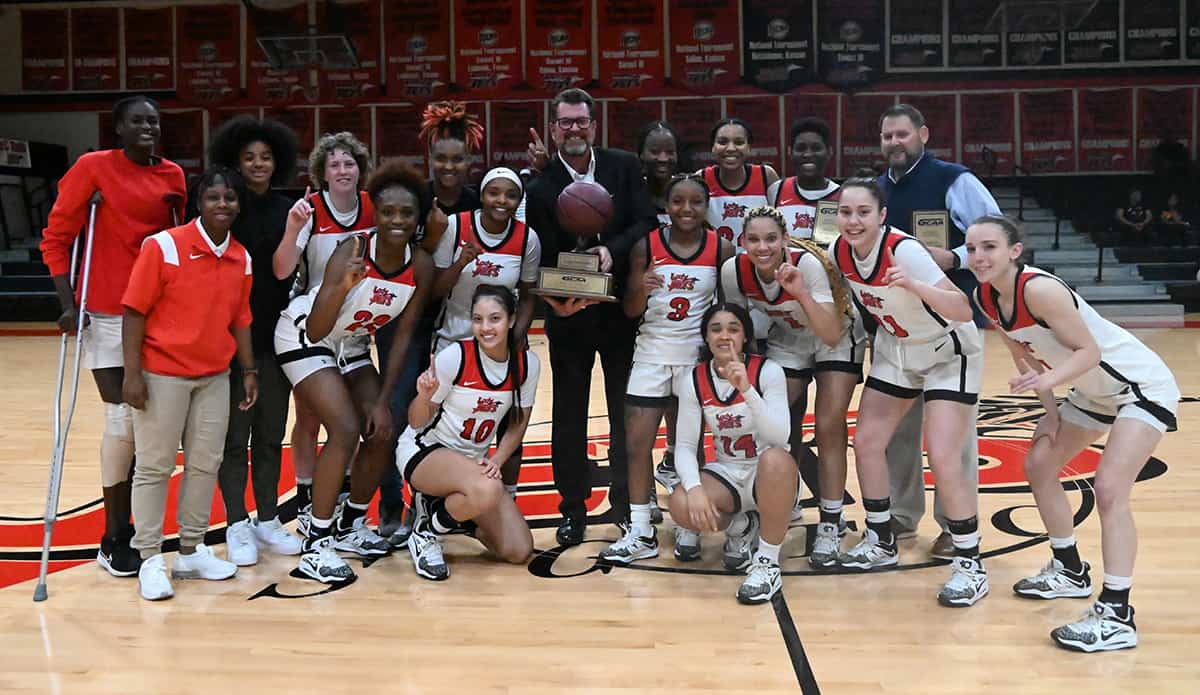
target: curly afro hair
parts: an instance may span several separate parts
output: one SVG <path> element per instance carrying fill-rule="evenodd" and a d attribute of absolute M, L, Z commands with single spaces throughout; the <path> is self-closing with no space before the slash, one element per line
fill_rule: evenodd
<path fill-rule="evenodd" d="M 238 116 L 222 124 L 213 134 L 208 153 L 210 163 L 239 170 L 242 149 L 251 142 L 261 141 L 270 148 L 275 162 L 275 169 L 271 179 L 272 186 L 284 186 L 290 182 L 295 171 L 299 149 L 296 135 L 289 127 L 273 119 L 258 119 L 251 116 Z"/>
<path fill-rule="evenodd" d="M 393 158 L 385 161 L 372 172 L 367 181 L 365 189 L 372 202 L 377 202 L 380 195 L 384 190 L 396 186 L 402 187 L 410 191 L 419 202 L 422 198 L 422 194 L 425 184 L 425 179 L 417 169 L 397 158 Z"/>

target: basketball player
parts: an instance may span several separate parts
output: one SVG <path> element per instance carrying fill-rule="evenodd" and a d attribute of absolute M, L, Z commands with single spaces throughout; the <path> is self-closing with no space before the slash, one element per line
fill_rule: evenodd
<path fill-rule="evenodd" d="M 515 330 L 517 305 L 513 293 L 504 286 L 483 284 L 476 286 L 471 303 L 472 338 L 451 344 L 438 353 L 432 365 L 418 380 L 418 395 L 410 407 L 409 423 L 396 448 L 396 463 L 416 492 L 416 503 L 420 508 L 408 545 L 417 575 L 437 582 L 450 576 L 437 535 L 464 529 L 506 562 L 525 563 L 533 549 L 531 532 L 513 498 L 506 494 L 500 480 L 500 463 L 517 451 L 529 421 L 540 371 L 540 362 L 533 352 L 522 348 Z M 491 457 L 487 451 L 505 419 L 508 427 Z"/>
<path fill-rule="evenodd" d="M 920 242 L 883 224 L 886 214 L 878 184 L 872 179 L 851 179 L 843 183 L 839 205 L 839 237 L 830 246 L 830 253 L 843 273 L 861 312 L 870 313 L 878 326 L 874 338 L 873 361 L 861 398 L 854 448 L 868 527 L 861 542 L 838 558 L 843 567 L 867 570 L 896 565 L 899 553 L 890 523 L 889 487 L 885 449 L 899 421 L 919 395 L 924 397 L 925 442 L 930 465 L 942 493 L 955 552 L 952 575 L 937 596 L 942 606 L 970 606 L 988 594 L 987 575 L 979 556 L 979 533 L 974 491 L 966 484 L 959 459 L 979 389 L 982 365 L 982 344 L 967 297 L 951 283 Z"/>
<path fill-rule="evenodd" d="M 1099 598 L 1080 620 L 1054 629 L 1050 636 L 1060 647 L 1087 652 L 1132 648 L 1138 644 L 1133 606 L 1128 602 L 1138 538 L 1130 509 L 1130 491 L 1138 474 L 1166 431 L 1175 429 L 1179 391 L 1174 377 L 1160 357 L 1128 332 L 1105 319 L 1057 277 L 1021 263 L 1021 229 L 1008 217 L 984 216 L 966 231 L 968 263 L 980 283 L 975 299 L 986 316 L 1003 332 L 1019 373 L 1010 382 L 1012 392 L 1034 391 L 1046 408 L 1025 461 L 1026 473 L 1050 540 L 1052 557 L 1039 574 L 1016 582 L 1013 592 L 1026 598 L 1090 598 L 1093 592 L 1088 563 L 1080 559 L 1075 539 L 1071 512 L 1058 475 L 1065 465 L 1099 437 L 1109 432 L 1093 484 L 1101 517 L 1104 582 Z M 1057 406 L 1052 389 L 1063 384 L 1073 384 L 1064 402 Z"/>
<path fill-rule="evenodd" d="M 783 215 L 790 236 L 797 239 L 812 239 L 814 228 L 818 215 L 818 205 L 823 202 L 836 207 L 839 185 L 825 177 L 825 172 L 832 153 L 830 127 L 824 120 L 809 117 L 802 119 L 793 125 L 790 135 L 791 153 L 795 175 L 771 185 L 767 193 L 768 200 Z M 817 243 L 826 245 L 831 238 L 816 238 Z M 836 218 L 831 216 L 829 222 L 835 224 Z M 831 230 L 835 236 L 837 230 Z"/>
<path fill-rule="evenodd" d="M 660 225 L 670 225 L 670 216 L 667 211 L 666 191 L 680 166 L 679 149 L 680 139 L 674 128 L 666 121 L 653 121 L 642 127 L 638 135 L 637 153 L 641 161 L 646 183 L 656 210 Z"/>
<path fill-rule="evenodd" d="M 730 241 L 740 250 L 745 210 L 768 204 L 767 189 L 779 180 L 779 176 L 770 165 L 748 164 L 753 137 L 749 124 L 737 118 L 726 118 L 717 122 L 709 136 L 717 163 L 700 170 L 711 193 L 707 220 L 723 239 Z"/>
<path fill-rule="evenodd" d="M 349 131 L 323 135 L 309 157 L 309 175 L 319 190 L 315 193 L 307 187 L 303 197 L 291 207 L 283 238 L 273 256 L 276 278 L 284 279 L 297 273 L 291 297 L 302 296 L 320 284 L 324 276 L 325 265 L 338 244 L 352 235 L 364 233 L 374 225 L 374 213 L 370 198 L 360 186 L 370 171 L 369 154 L 365 146 Z M 297 481 L 298 514 L 297 521 L 301 534 L 307 535 L 319 424 L 318 416 L 296 400 L 296 417 L 291 436 L 291 449 Z"/>
<path fill-rule="evenodd" d="M 626 398 L 625 421 L 629 467 L 630 524 L 624 536 L 599 554 L 601 559 L 620 564 L 658 556 L 658 543 L 651 519 L 649 492 L 653 482 L 652 450 L 661 420 L 673 396 L 675 377 L 696 365 L 702 341 L 700 318 L 716 299 L 720 264 L 734 255 L 733 245 L 703 224 L 709 193 L 700 177 L 689 175 L 673 179 L 666 192 L 671 224 L 658 228 L 631 249 L 629 274 L 623 303 L 626 316 L 640 318 Z M 698 536 L 676 554 L 684 553 L 683 559 L 696 559 L 700 553 Z"/>
<path fill-rule="evenodd" d="M 722 282 L 727 300 L 759 310 L 770 318 L 766 356 L 784 369 L 791 414 L 789 447 L 794 454 L 804 450 L 803 429 L 809 384 L 816 379 L 815 434 L 819 457 L 819 488 L 820 520 L 809 561 L 816 568 L 834 567 L 846 526 L 842 513 L 847 467 L 847 438 L 846 415 L 856 384 L 861 381 L 866 335 L 854 311 L 842 276 L 823 251 L 810 241 L 796 241 L 801 247 L 789 251 L 786 219 L 774 208 L 762 207 L 749 210 L 743 232 L 744 252 L 722 266 Z"/>
<path fill-rule="evenodd" d="M 378 557 L 390 551 L 389 543 L 363 524 L 366 511 L 392 450 L 392 422 L 388 395 L 400 373 L 411 333 L 432 283 L 432 260 L 412 239 L 418 223 L 422 178 L 418 172 L 394 159 L 381 166 L 368 182 L 366 191 L 372 203 L 375 232 L 354 235 L 339 244 L 324 266 L 324 282 L 292 300 L 276 325 L 275 346 L 279 362 L 292 385 L 297 404 L 310 409 L 329 436 L 317 459 L 312 495 L 311 520 L 300 561 L 300 572 L 324 583 L 345 582 L 355 575 L 335 551 L 339 550 L 367 557 Z M 370 335 L 396 318 L 400 321 L 382 384 L 370 358 Z M 335 521 L 335 504 L 350 459 L 354 459 L 349 496 Z"/>
<path fill-rule="evenodd" d="M 99 454 L 106 525 L 96 562 L 115 577 L 137 575 L 141 557 L 129 546 L 135 532 L 131 524 L 130 479 L 135 448 L 133 436 L 132 413 L 122 397 L 123 359 L 121 340 L 122 313 L 121 298 L 143 241 L 153 233 L 176 226 L 172 219 L 182 219 L 186 194 L 184 174 L 179 166 L 154 153 L 161 139 L 160 115 L 156 101 L 141 95 L 117 100 L 112 111 L 119 148 L 83 154 L 58 182 L 58 192 L 39 248 L 52 276 L 63 312 L 57 322 L 64 333 L 82 329 L 83 366 L 91 371 L 104 406 L 105 422 Z M 71 289 L 70 248 L 89 218 L 89 201 L 95 192 L 103 198 L 96 211 L 86 317 L 78 316 L 77 293 Z"/>
<path fill-rule="evenodd" d="M 789 427 L 786 380 L 782 369 L 771 360 L 747 352 L 753 345 L 753 328 L 747 310 L 735 303 L 719 302 L 710 307 L 701 320 L 704 342 L 700 364 L 677 376 L 679 407 L 677 469 L 682 481 L 669 498 L 671 514 L 676 523 L 695 533 L 726 528 L 727 537 L 750 536 L 754 546 L 752 562 L 748 561 L 747 576 L 737 593 L 738 602 L 753 604 L 769 601 L 782 587 L 778 553 L 786 535 L 789 517 L 799 495 L 799 479 L 795 463 L 788 451 Z M 694 446 L 701 431 L 701 418 L 712 434 L 717 461 L 699 467 Z"/>

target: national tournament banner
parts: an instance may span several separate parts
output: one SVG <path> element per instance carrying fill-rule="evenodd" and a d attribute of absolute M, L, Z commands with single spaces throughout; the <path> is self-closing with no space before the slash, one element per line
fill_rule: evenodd
<path fill-rule="evenodd" d="M 169 89 L 173 87 L 174 77 L 172 34 L 171 29 L 174 19 L 173 8 L 143 9 L 124 7 L 125 88 L 132 91 Z"/>
<path fill-rule="evenodd" d="M 546 123 L 546 102 L 540 101 L 506 102 L 498 101 L 490 104 L 490 121 L 487 125 L 488 141 L 488 167 L 506 166 L 518 171 L 528 164 L 528 146 L 531 141 L 529 132 L 530 128 L 536 129 L 543 139 L 549 152 L 554 150 Z"/>
<path fill-rule="evenodd" d="M 669 20 L 670 32 L 671 80 L 674 84 L 705 94 L 737 84 L 742 70 L 738 61 L 738 0 L 678 0 L 670 4 Z"/>
<path fill-rule="evenodd" d="M 794 174 L 791 158 L 791 146 L 790 135 L 793 125 L 802 118 L 813 117 L 822 119 L 830 128 L 829 161 L 825 175 L 829 177 L 839 176 L 837 166 L 837 148 L 839 127 L 838 116 L 839 94 L 788 94 L 784 99 L 784 128 L 782 148 L 783 169 L 780 173 L 782 177 Z"/>
<path fill-rule="evenodd" d="M 1022 152 L 1022 166 L 1032 174 L 1066 172 L 1076 171 L 1076 159 L 1074 129 L 1074 106 L 1071 90 L 1057 90 L 1053 91 L 1026 92 L 1019 94 Z"/>
<path fill-rule="evenodd" d="M 1110 89 L 1079 89 L 1078 94 L 1079 136 L 1079 162 L 1081 171 L 1131 171 L 1134 165 L 1133 148 L 1133 105 L 1134 91 L 1131 87 Z"/>
<path fill-rule="evenodd" d="M 1120 58 L 1120 20 L 1118 3 L 1111 0 L 1107 2 L 1099 2 L 1094 4 L 1088 13 L 1072 26 L 1068 27 L 1065 49 L 1065 60 L 1067 64 L 1080 65 L 1091 63 L 1106 63 L 1117 62 Z"/>
<path fill-rule="evenodd" d="M 929 0 L 890 0 L 890 29 L 888 33 L 890 44 L 890 67 L 903 68 L 942 68 L 944 54 L 942 20 L 941 12 L 929 12 Z"/>
<path fill-rule="evenodd" d="M 711 150 L 710 132 L 717 121 L 721 119 L 721 104 L 719 98 L 703 98 L 672 99 L 666 101 L 667 120 L 676 130 L 683 141 L 681 149 L 689 154 L 693 164 L 697 169 L 715 164 L 716 159 Z"/>
<path fill-rule="evenodd" d="M 726 113 L 737 116 L 748 123 L 752 129 L 753 137 L 749 162 L 754 163 L 769 164 L 778 172 L 782 170 L 782 161 L 784 156 L 780 132 L 780 98 L 776 96 L 762 97 L 728 98 L 726 102 Z"/>
<path fill-rule="evenodd" d="M 358 68 L 339 68 L 323 69 L 319 71 L 321 101 L 349 105 L 379 96 L 380 70 L 380 4 L 378 0 L 341 0 L 336 3 L 317 3 L 319 24 L 332 30 L 337 29 L 348 38 L 358 63 Z"/>
<path fill-rule="evenodd" d="M 640 156 L 637 150 L 637 140 L 640 130 L 648 123 L 661 120 L 662 104 L 661 100 L 630 100 L 626 101 L 605 101 L 607 128 L 607 147 L 624 149 Z M 685 166 L 682 152 L 678 152 L 681 167 Z M 678 150 L 681 143 L 676 143 Z"/>
<path fill-rule="evenodd" d="M 742 7 L 744 74 L 748 81 L 768 91 L 787 92 L 811 79 L 814 54 L 812 0 L 743 0 Z"/>
<path fill-rule="evenodd" d="M 385 69 L 384 79 L 389 97 L 442 98 L 451 81 L 450 64 L 450 37 L 445 28 L 450 24 L 449 3 L 441 0 L 385 0 L 383 7 Z"/>
<path fill-rule="evenodd" d="M 1193 111 L 1193 89 L 1184 87 L 1159 88 L 1139 87 L 1137 91 L 1138 106 L 1137 129 L 1137 170 L 1142 171 L 1153 170 L 1153 151 L 1164 138 L 1172 139 L 1191 149 L 1194 120 L 1198 117 Z"/>
<path fill-rule="evenodd" d="M 981 176 L 1013 175 L 1016 158 L 1013 95 L 1009 92 L 993 93 L 965 93 L 961 95 L 962 123 L 962 163 Z"/>
<path fill-rule="evenodd" d="M 85 92 L 117 90 L 121 88 L 119 76 L 119 10 L 113 7 L 72 8 L 71 19 L 72 90 Z"/>
<path fill-rule="evenodd" d="M 68 80 L 69 34 L 62 28 L 68 25 L 68 9 L 33 10 L 22 8 L 20 12 L 21 23 L 22 89 L 29 91 L 64 91 L 71 89 Z"/>
<path fill-rule="evenodd" d="M 277 120 L 291 128 L 296 134 L 300 146 L 297 153 L 297 166 L 292 185 L 304 186 L 308 184 L 310 180 L 308 176 L 308 158 L 316 140 L 315 117 L 316 110 L 312 108 L 276 108 L 265 110 L 264 116 Z"/>
<path fill-rule="evenodd" d="M 643 0 L 598 0 L 598 9 L 599 81 L 604 87 L 615 90 L 641 91 L 647 88 L 658 88 L 662 86 L 665 67 L 663 52 L 664 21 L 662 3 Z"/>
<path fill-rule="evenodd" d="M 239 69 L 241 25 L 241 8 L 236 5 L 184 5 L 176 8 L 175 38 L 177 55 L 176 94 L 181 101 L 196 103 L 220 103 L 239 97 L 240 73 Z"/>
<path fill-rule="evenodd" d="M 204 111 L 199 109 L 192 109 L 182 111 L 164 110 L 161 114 L 161 122 L 162 136 L 160 145 L 161 155 L 173 161 L 183 169 L 185 176 L 200 174 L 204 167 Z"/>
<path fill-rule="evenodd" d="M 884 110 L 896 103 L 895 97 L 888 95 L 847 95 L 843 100 L 841 139 L 841 175 L 852 176 L 866 175 L 866 170 L 879 174 L 886 165 L 886 161 L 881 152 L 879 120 Z"/>
<path fill-rule="evenodd" d="M 427 150 L 418 137 L 422 107 L 414 105 L 400 105 L 375 108 L 376 155 L 380 161 L 385 159 L 396 158 L 416 167 L 423 173 L 428 171 Z"/>
<path fill-rule="evenodd" d="M 884 70 L 883 33 L 884 13 L 883 0 L 818 0 L 818 71 L 821 79 L 829 85 L 845 89 L 863 86 L 881 78 Z"/>
<path fill-rule="evenodd" d="M 592 81 L 591 61 L 592 27 L 591 0 L 526 0 L 526 81 L 533 87 L 553 94 L 570 87 L 582 87 Z"/>
<path fill-rule="evenodd" d="M 272 68 L 266 54 L 257 41 L 258 36 L 302 36 L 307 33 L 308 19 L 307 2 L 302 1 L 288 7 L 269 9 L 256 6 L 248 12 L 248 23 L 245 53 L 248 66 L 246 81 L 247 96 L 255 102 L 267 104 L 288 104 L 303 100 L 308 83 L 308 70 L 304 68 L 293 70 L 281 70 Z"/>
<path fill-rule="evenodd" d="M 939 95 L 902 95 L 899 101 L 915 106 L 923 115 L 930 134 L 926 149 L 939 159 L 945 161 L 960 162 L 960 156 L 956 146 L 957 116 L 957 104 L 955 94 L 941 94 Z"/>
<path fill-rule="evenodd" d="M 473 96 L 489 96 L 504 92 L 522 81 L 522 58 L 520 5 L 509 0 L 457 0 L 455 7 L 455 83 Z"/>

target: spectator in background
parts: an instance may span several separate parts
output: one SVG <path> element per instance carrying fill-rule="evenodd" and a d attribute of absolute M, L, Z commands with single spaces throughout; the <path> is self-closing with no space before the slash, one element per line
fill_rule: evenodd
<path fill-rule="evenodd" d="M 1185 213 L 1181 208 L 1181 196 L 1177 193 L 1172 191 L 1169 195 L 1163 208 L 1160 212 L 1156 224 L 1156 236 L 1168 246 L 1187 246 L 1187 233 L 1190 227 L 1190 223 Z"/>
<path fill-rule="evenodd" d="M 291 181 L 297 159 L 298 145 L 294 132 L 279 121 L 242 116 L 226 122 L 213 135 L 209 150 L 209 162 L 238 171 L 247 188 L 231 230 L 234 239 L 244 246 L 252 258 L 253 283 L 249 300 L 252 314 L 251 335 L 259 386 L 258 402 L 246 411 L 236 407 L 244 398 L 242 370 L 235 360 L 230 366 L 230 403 L 229 424 L 218 479 L 226 512 L 228 559 L 241 567 L 257 563 L 259 546 L 280 554 L 299 555 L 301 548 L 300 538 L 284 528 L 277 516 L 278 486 L 291 387 L 277 363 L 274 348 L 274 331 L 279 315 L 287 305 L 293 277 L 276 278 L 273 268 L 273 255 L 282 241 L 292 200 L 275 189 Z M 250 467 L 257 521 L 250 520 L 245 503 L 248 472 L 247 445 L 251 447 Z"/>
<path fill-rule="evenodd" d="M 1147 238 L 1145 230 L 1152 220 L 1152 212 L 1143 205 L 1143 195 L 1141 189 L 1132 189 L 1129 194 L 1128 203 L 1126 207 L 1115 209 L 1116 229 L 1121 235 L 1122 244 L 1144 244 Z"/>

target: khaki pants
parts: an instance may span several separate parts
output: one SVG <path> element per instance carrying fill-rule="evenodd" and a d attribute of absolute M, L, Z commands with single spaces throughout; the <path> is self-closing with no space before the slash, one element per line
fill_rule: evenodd
<path fill-rule="evenodd" d="M 131 544 L 145 558 L 161 552 L 164 518 L 170 478 L 175 469 L 177 452 L 182 441 L 184 453 L 184 474 L 179 488 L 177 518 L 181 546 L 194 546 L 202 542 L 208 527 L 210 512 L 225 441 L 230 409 L 228 371 L 212 376 L 195 379 L 159 375 L 143 371 L 148 396 L 145 410 L 133 410 L 136 463 L 132 485 L 132 503 L 136 532 Z"/>
<path fill-rule="evenodd" d="M 923 434 L 922 430 L 924 399 L 917 396 L 909 410 L 900 421 L 886 450 L 890 481 L 891 503 L 891 515 L 907 528 L 916 528 L 925 512 L 926 502 L 922 448 Z M 977 405 L 973 408 L 961 458 L 964 478 L 977 502 L 979 470 L 977 423 L 978 409 Z M 935 519 L 944 531 L 947 527 L 947 521 L 942 509 L 938 492 L 935 487 L 934 499 Z"/>

